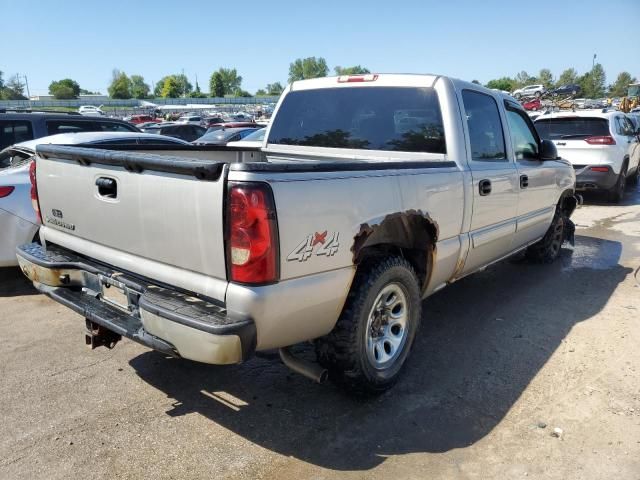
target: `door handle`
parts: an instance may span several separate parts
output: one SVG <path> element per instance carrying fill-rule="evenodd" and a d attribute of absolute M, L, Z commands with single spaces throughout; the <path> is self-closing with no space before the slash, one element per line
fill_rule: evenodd
<path fill-rule="evenodd" d="M 479 192 L 480 196 L 485 196 L 490 194 L 492 189 L 491 185 L 491 181 L 487 179 L 484 179 L 479 181 Z"/>
<path fill-rule="evenodd" d="M 529 185 L 529 180 L 527 175 L 521 175 L 520 178 L 520 187 L 523 189 L 528 187 Z"/>
<path fill-rule="evenodd" d="M 117 198 L 117 183 L 115 179 L 106 177 L 101 177 L 95 180 L 95 184 L 98 188 L 98 195 L 109 198 Z"/>

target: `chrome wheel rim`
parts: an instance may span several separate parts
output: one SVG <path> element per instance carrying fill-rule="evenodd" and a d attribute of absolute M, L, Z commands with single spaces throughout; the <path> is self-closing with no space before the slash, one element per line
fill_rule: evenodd
<path fill-rule="evenodd" d="M 407 325 L 410 312 L 406 293 L 401 285 L 396 283 L 392 283 L 385 286 L 377 296 L 369 313 L 366 332 L 366 350 L 367 356 L 372 366 L 377 369 L 385 369 L 391 367 L 402 351 L 407 338 Z"/>

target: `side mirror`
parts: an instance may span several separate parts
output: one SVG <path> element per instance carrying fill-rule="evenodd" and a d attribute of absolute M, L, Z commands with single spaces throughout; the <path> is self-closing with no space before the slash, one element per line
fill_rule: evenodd
<path fill-rule="evenodd" d="M 548 140 L 542 140 L 540 148 L 540 159 L 543 161 L 551 160 L 555 160 L 558 158 L 557 149 L 555 145 L 552 141 Z"/>

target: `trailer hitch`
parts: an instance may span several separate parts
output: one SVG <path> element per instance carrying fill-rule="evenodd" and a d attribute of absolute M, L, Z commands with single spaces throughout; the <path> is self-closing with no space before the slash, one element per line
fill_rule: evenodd
<path fill-rule="evenodd" d="M 122 336 L 88 319 L 85 319 L 86 325 L 85 339 L 86 345 L 90 346 L 92 350 L 98 347 L 103 346 L 109 349 L 114 348 L 117 343 L 121 340 Z"/>

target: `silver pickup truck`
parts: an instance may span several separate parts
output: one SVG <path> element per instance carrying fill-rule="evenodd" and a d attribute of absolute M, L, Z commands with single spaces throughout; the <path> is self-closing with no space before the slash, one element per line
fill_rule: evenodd
<path fill-rule="evenodd" d="M 330 377 L 354 392 L 380 392 L 395 382 L 409 353 L 421 320 L 421 300 L 452 282 L 524 249 L 531 260 L 544 263 L 557 258 L 563 241 L 572 239 L 573 225 L 569 218 L 577 204 L 573 167 L 557 157 L 554 143 L 540 140 L 527 114 L 512 97 L 470 83 L 435 75 L 355 75 L 294 82 L 283 92 L 261 149 L 255 151 L 209 150 L 187 156 L 146 154 L 49 145 L 39 146 L 32 170 L 32 203 L 42 217 L 41 242 L 23 246 L 17 252 L 22 270 L 42 292 L 85 317 L 88 345 L 112 347 L 123 336 L 170 355 L 213 364 L 240 363 L 256 352 L 278 348 L 284 364 L 318 381 Z M 315 343 L 317 364 L 294 356 L 290 347 L 305 340 Z"/>

